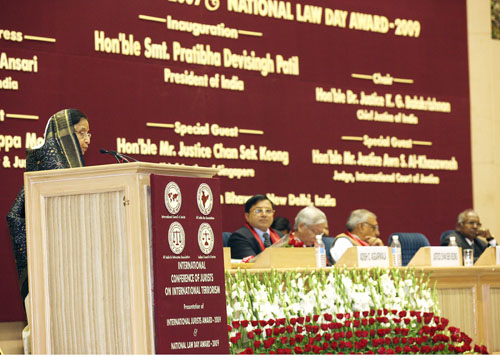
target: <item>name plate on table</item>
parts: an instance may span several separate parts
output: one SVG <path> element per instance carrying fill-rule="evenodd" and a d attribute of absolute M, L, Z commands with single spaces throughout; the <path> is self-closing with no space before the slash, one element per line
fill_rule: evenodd
<path fill-rule="evenodd" d="M 462 265 L 461 253 L 459 247 L 431 247 L 431 266 L 436 267 L 456 267 Z"/>
<path fill-rule="evenodd" d="M 462 266 L 462 256 L 460 247 L 421 247 L 418 251 L 408 264 L 408 266 L 422 266 L 445 267 L 453 267 Z"/>
<path fill-rule="evenodd" d="M 496 265 L 500 265 L 500 247 L 495 247 L 496 251 Z"/>
<path fill-rule="evenodd" d="M 388 247 L 366 247 L 357 246 L 348 248 L 336 264 L 337 266 L 360 267 L 366 268 L 375 267 L 390 267 L 390 256 Z"/>

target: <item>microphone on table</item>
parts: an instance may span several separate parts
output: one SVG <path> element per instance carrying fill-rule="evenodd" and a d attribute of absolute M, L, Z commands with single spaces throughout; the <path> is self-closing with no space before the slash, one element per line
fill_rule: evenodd
<path fill-rule="evenodd" d="M 128 163 L 131 161 L 138 162 L 138 160 L 129 156 L 125 155 L 126 154 L 121 154 L 113 150 L 109 150 L 103 149 L 101 147 L 100 152 L 103 154 L 109 154 L 115 157 L 116 160 L 120 163 Z"/>

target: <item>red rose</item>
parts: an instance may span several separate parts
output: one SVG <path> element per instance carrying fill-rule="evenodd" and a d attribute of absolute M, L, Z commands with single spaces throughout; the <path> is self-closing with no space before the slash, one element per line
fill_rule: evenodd
<path fill-rule="evenodd" d="M 236 337 L 234 336 L 230 338 L 230 342 L 233 344 L 237 344 L 237 343 L 239 339 Z"/>
<path fill-rule="evenodd" d="M 248 326 L 249 322 L 248 320 L 242 320 L 241 323 L 242 326 L 246 328 Z"/>
<path fill-rule="evenodd" d="M 358 320 L 354 320 L 353 322 L 353 326 L 357 328 L 360 326 L 360 321 Z"/>
<path fill-rule="evenodd" d="M 280 334 L 280 328 L 276 327 L 273 329 L 273 333 L 275 336 L 279 336 Z"/>
<path fill-rule="evenodd" d="M 281 337 L 280 341 L 282 344 L 286 344 L 288 340 L 288 337 L 286 336 L 282 336 L 284 337 Z"/>
<path fill-rule="evenodd" d="M 293 325 L 295 325 L 297 323 L 297 319 L 295 318 L 291 318 L 290 320 L 290 324 Z"/>
<path fill-rule="evenodd" d="M 342 318 L 343 320 L 344 315 L 341 313 L 337 313 L 336 315 L 337 319 L 341 320 Z"/>
<path fill-rule="evenodd" d="M 311 317 L 310 316 L 306 316 L 306 322 L 310 323 L 309 322 L 311 321 Z"/>
<path fill-rule="evenodd" d="M 350 330 L 346 332 L 346 338 L 352 338 L 353 334 L 354 333 Z"/>
<path fill-rule="evenodd" d="M 309 324 L 305 326 L 307 332 L 311 332 L 312 328 L 313 327 Z"/>
<path fill-rule="evenodd" d="M 295 346 L 294 348 L 294 352 L 297 354 L 303 354 L 303 349 L 299 346 Z"/>
<path fill-rule="evenodd" d="M 316 322 L 318 321 L 319 317 L 319 315 L 313 315 L 313 321 Z"/>
<path fill-rule="evenodd" d="M 313 347 L 309 344 L 306 344 L 304 348 L 304 352 L 306 353 L 311 351 L 311 347 Z"/>
<path fill-rule="evenodd" d="M 304 322 L 304 317 L 298 317 L 297 320 L 299 324 L 303 324 Z"/>
<path fill-rule="evenodd" d="M 253 354 L 253 350 L 249 347 L 248 347 L 241 353 L 244 354 Z"/>
<path fill-rule="evenodd" d="M 296 329 L 298 333 L 302 333 L 304 329 L 304 327 L 302 326 L 297 326 Z"/>
<path fill-rule="evenodd" d="M 269 338 L 264 341 L 264 346 L 266 349 L 270 349 L 274 343 L 276 341 L 272 338 Z"/>
<path fill-rule="evenodd" d="M 386 350 L 386 354 L 394 355 L 392 354 L 394 354 L 394 350 L 389 348 L 389 349 Z"/>
<path fill-rule="evenodd" d="M 254 348 L 257 349 L 261 346 L 262 342 L 260 340 L 256 340 L 255 342 L 254 340 Z"/>
<path fill-rule="evenodd" d="M 315 325 L 314 325 L 312 329 L 313 333 L 318 333 L 319 329 L 319 326 Z"/>
<path fill-rule="evenodd" d="M 405 324 L 408 325 L 410 324 L 411 320 L 410 318 L 405 318 L 404 321 Z"/>
<path fill-rule="evenodd" d="M 325 312 L 324 317 L 325 321 L 332 321 L 333 317 L 333 315 L 326 313 Z"/>
<path fill-rule="evenodd" d="M 395 351 L 396 354 L 401 354 L 403 350 L 400 346 L 396 346 Z"/>
<path fill-rule="evenodd" d="M 267 325 L 267 322 L 264 320 L 260 320 L 259 323 L 261 327 L 263 327 Z"/>
<path fill-rule="evenodd" d="M 378 354 L 385 354 L 386 352 L 386 351 L 385 347 L 381 346 L 383 347 L 380 347 L 377 351 Z"/>
<path fill-rule="evenodd" d="M 240 325 L 239 321 L 232 321 L 232 327 L 235 328 L 239 328 L 240 326 Z"/>
<path fill-rule="evenodd" d="M 331 348 L 334 350 L 336 350 L 338 346 L 338 343 L 335 341 L 334 340 L 331 344 Z"/>
<path fill-rule="evenodd" d="M 272 336 L 273 331 L 272 330 L 271 328 L 266 328 L 265 331 L 267 337 Z"/>
<path fill-rule="evenodd" d="M 252 326 L 254 327 L 258 326 L 258 321 L 254 320 L 252 320 L 251 323 Z"/>
<path fill-rule="evenodd" d="M 297 340 L 293 337 L 290 337 L 289 342 L 289 344 L 293 346 L 294 344 L 295 346 L 296 341 Z"/>
<path fill-rule="evenodd" d="M 294 330 L 292 326 L 288 325 L 287 327 L 286 325 L 286 330 L 288 333 L 292 333 Z"/>
<path fill-rule="evenodd" d="M 255 333 L 260 336 L 262 334 L 263 330 L 259 328 L 258 328 L 254 330 Z"/>
<path fill-rule="evenodd" d="M 269 319 L 267 322 L 269 326 L 273 326 L 275 322 L 275 320 L 273 319 Z"/>
<path fill-rule="evenodd" d="M 303 341 L 304 337 L 304 335 L 297 334 L 295 337 L 297 342 L 300 343 Z"/>
<path fill-rule="evenodd" d="M 403 350 L 406 355 L 407 354 L 411 352 L 411 350 L 410 346 L 406 345 L 403 347 Z"/>
<path fill-rule="evenodd" d="M 254 331 L 251 331 L 247 333 L 248 338 L 250 339 L 254 339 L 255 335 Z"/>
<path fill-rule="evenodd" d="M 399 337 L 395 337 L 393 338 L 393 342 L 395 345 L 399 344 L 400 340 Z"/>
<path fill-rule="evenodd" d="M 345 320 L 344 323 L 345 327 L 350 327 L 352 321 L 350 320 Z"/>
<path fill-rule="evenodd" d="M 363 318 L 361 321 L 362 325 L 365 326 L 367 325 L 368 321 L 366 318 Z"/>
<path fill-rule="evenodd" d="M 362 314 L 365 318 L 366 317 L 369 315 L 369 311 L 363 311 Z"/>
<path fill-rule="evenodd" d="M 228 331 L 229 332 L 233 331 L 232 330 L 232 327 L 229 325 L 227 325 Z"/>
<path fill-rule="evenodd" d="M 313 352 L 316 354 L 318 354 L 322 349 L 322 348 L 316 345 L 315 344 L 312 348 Z"/>
<path fill-rule="evenodd" d="M 321 330 L 326 331 L 329 329 L 328 324 L 323 323 L 319 326 L 321 326 Z"/>
<path fill-rule="evenodd" d="M 353 312 L 353 314 L 354 318 L 358 319 L 360 316 L 360 312 L 358 311 L 357 311 Z"/>

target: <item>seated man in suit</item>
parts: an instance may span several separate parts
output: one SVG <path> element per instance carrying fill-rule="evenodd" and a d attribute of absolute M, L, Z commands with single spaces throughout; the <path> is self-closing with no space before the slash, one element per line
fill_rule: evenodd
<path fill-rule="evenodd" d="M 334 261 L 337 262 L 348 248 L 355 246 L 384 246 L 382 240 L 378 238 L 380 234 L 376 215 L 373 213 L 365 209 L 358 209 L 353 211 L 352 211 L 346 223 L 346 231 L 336 236 L 333 244 L 330 250 L 331 255 Z"/>
<path fill-rule="evenodd" d="M 489 229 L 483 228 L 482 230 L 479 215 L 472 209 L 467 209 L 459 214 L 457 218 L 456 230 L 449 232 L 441 238 L 441 246 L 448 246 L 451 236 L 455 236 L 457 245 L 463 249 L 473 249 L 474 257 L 474 263 L 488 246 L 496 246 L 496 242 Z"/>
<path fill-rule="evenodd" d="M 274 213 L 274 204 L 265 195 L 259 194 L 249 198 L 245 204 L 245 218 L 246 222 L 244 226 L 238 230 L 232 233 L 228 241 L 228 245 L 231 249 L 231 258 L 236 259 L 242 259 L 251 256 L 255 256 L 262 252 L 267 247 L 280 240 L 280 236 L 278 232 L 270 228 L 273 221 Z"/>

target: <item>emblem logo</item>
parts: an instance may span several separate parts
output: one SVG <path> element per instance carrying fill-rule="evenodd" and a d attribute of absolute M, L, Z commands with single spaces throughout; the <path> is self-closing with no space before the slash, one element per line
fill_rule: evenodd
<path fill-rule="evenodd" d="M 181 192 L 179 187 L 176 183 L 172 181 L 167 184 L 165 188 L 164 197 L 165 205 L 168 211 L 172 214 L 177 214 L 181 207 L 182 201 L 182 197 Z"/>
<path fill-rule="evenodd" d="M 212 252 L 214 245 L 214 235 L 213 231 L 211 227 L 208 223 L 202 223 L 199 228 L 198 233 L 198 241 L 200 249 L 204 254 L 209 254 Z"/>
<path fill-rule="evenodd" d="M 170 226 L 168 233 L 168 238 L 169 246 L 171 250 L 174 254 L 180 254 L 183 250 L 185 246 L 185 234 L 184 230 L 182 226 L 179 222 L 173 222 Z"/>
<path fill-rule="evenodd" d="M 198 207 L 201 213 L 205 215 L 208 215 L 212 211 L 214 199 L 213 201 L 213 195 L 209 185 L 203 183 L 198 187 L 197 194 L 197 201 Z"/>

